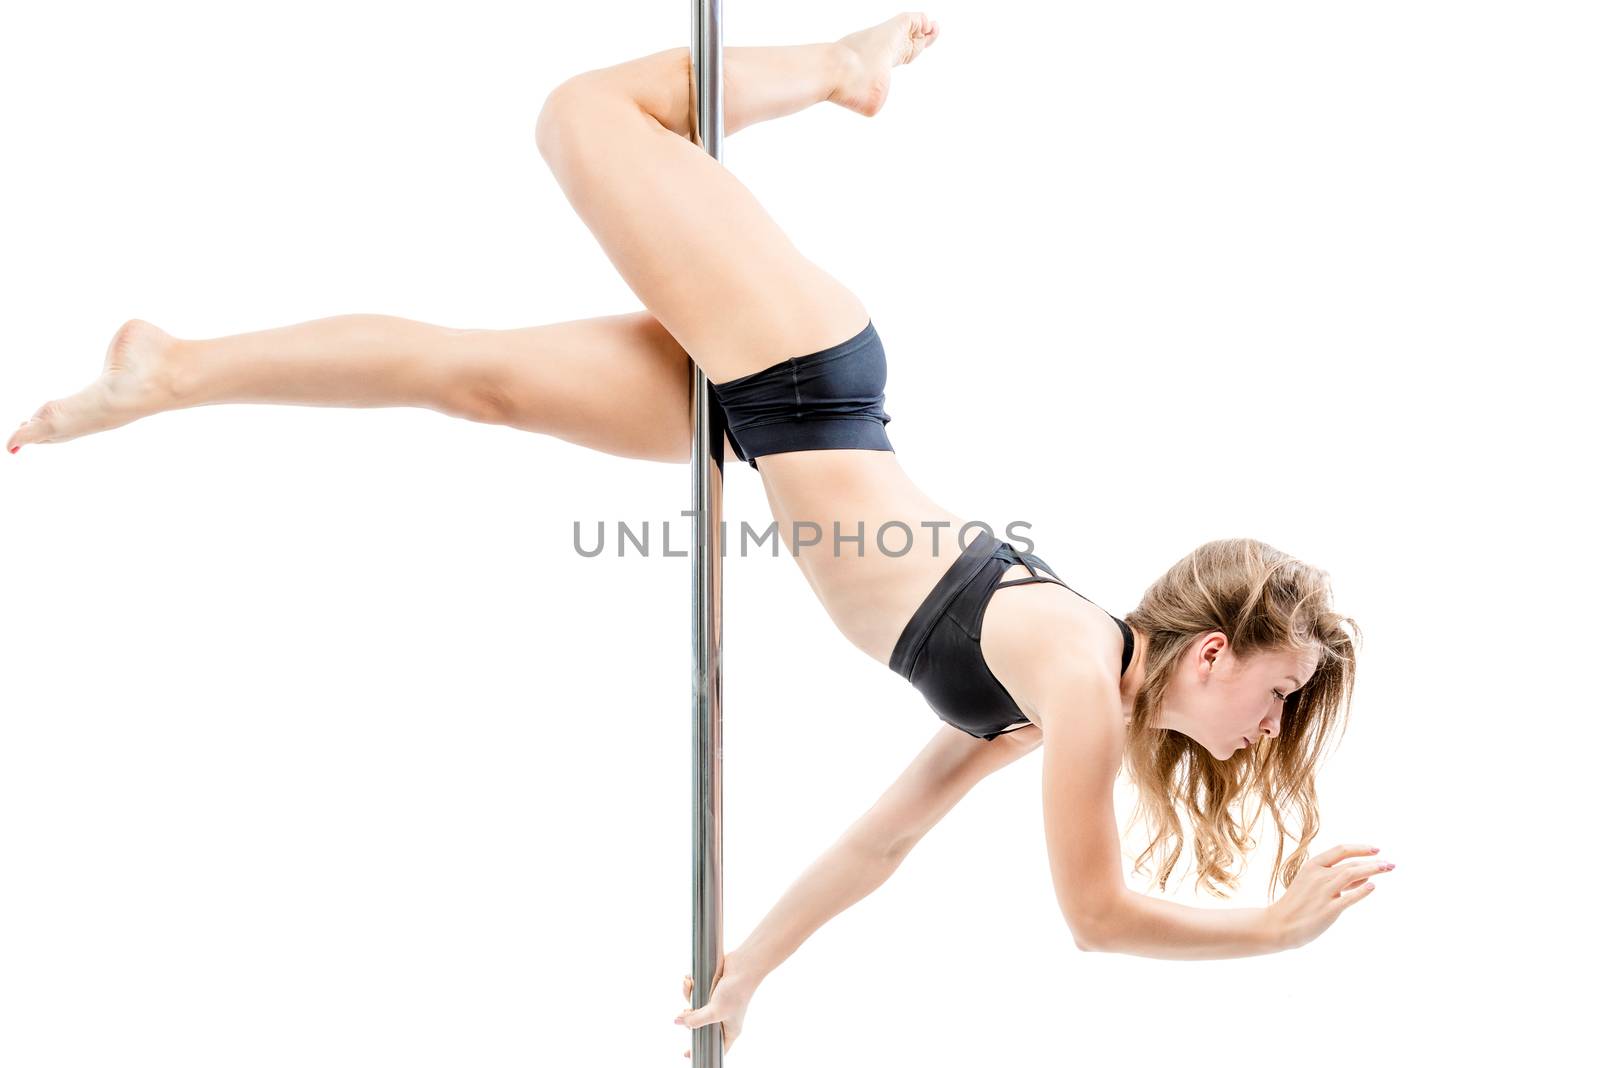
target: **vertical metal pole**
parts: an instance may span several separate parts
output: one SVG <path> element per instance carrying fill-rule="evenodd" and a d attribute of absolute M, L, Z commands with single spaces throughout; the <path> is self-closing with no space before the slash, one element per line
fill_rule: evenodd
<path fill-rule="evenodd" d="M 722 424 L 711 418 L 709 381 L 697 365 L 693 378 L 694 441 L 692 446 L 691 471 L 696 544 L 691 571 L 693 628 L 692 761 L 692 1008 L 707 1003 L 722 954 L 722 779 L 721 630 Z M 723 135 L 722 0 L 692 0 L 690 139 L 720 162 Z M 723 1028 L 717 1023 L 692 1030 L 692 1068 L 722 1068 Z"/>

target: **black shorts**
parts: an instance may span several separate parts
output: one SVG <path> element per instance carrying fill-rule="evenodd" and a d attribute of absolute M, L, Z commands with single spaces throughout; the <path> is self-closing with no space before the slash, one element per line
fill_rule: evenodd
<path fill-rule="evenodd" d="M 819 352 L 790 358 L 767 368 L 724 382 L 710 384 L 712 440 L 718 442 L 724 429 L 739 459 L 757 468 L 756 457 L 772 453 L 826 449 L 863 449 L 894 452 L 884 428 L 891 418 L 884 408 L 887 371 L 884 349 L 871 320 L 856 336 Z"/>
<path fill-rule="evenodd" d="M 1034 582 L 1055 582 L 1071 590 L 1038 555 L 1018 551 L 981 528 L 972 543 L 963 551 L 922 602 L 898 638 L 889 666 L 920 691 L 941 720 L 985 741 L 1029 720 L 986 664 L 980 643 L 983 615 L 996 588 Z M 1134 649 L 1132 633 L 1126 622 L 1111 615 L 1124 634 L 1123 673 L 1127 670 Z M 1007 570 L 1018 563 L 1028 566 L 1029 577 L 1000 581 Z"/>

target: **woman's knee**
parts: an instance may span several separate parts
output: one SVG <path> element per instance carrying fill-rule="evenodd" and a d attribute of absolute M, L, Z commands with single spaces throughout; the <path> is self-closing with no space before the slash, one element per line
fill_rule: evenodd
<path fill-rule="evenodd" d="M 648 55 L 625 63 L 580 73 L 559 84 L 547 95 L 536 122 L 535 141 L 542 156 L 552 164 L 586 142 L 585 133 L 592 136 L 598 124 L 616 120 L 618 103 L 655 119 L 661 126 L 687 138 L 690 132 L 690 105 L 693 99 L 692 58 L 688 47 L 679 47 Z"/>
<path fill-rule="evenodd" d="M 535 130 L 536 146 L 542 157 L 554 164 L 563 143 L 567 142 L 575 126 L 581 122 L 579 113 L 593 96 L 593 90 L 588 83 L 589 74 L 585 73 L 568 79 L 557 86 L 547 96 L 536 119 Z"/>

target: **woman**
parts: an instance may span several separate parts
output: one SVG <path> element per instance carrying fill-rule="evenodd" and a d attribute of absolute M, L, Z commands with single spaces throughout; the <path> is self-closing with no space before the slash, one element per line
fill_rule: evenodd
<path fill-rule="evenodd" d="M 690 52 L 680 47 L 570 78 L 548 95 L 535 140 L 567 196 L 647 310 L 509 331 L 450 330 L 389 316 L 349 315 L 212 340 L 182 340 L 135 319 L 112 338 L 101 378 L 76 395 L 46 404 L 13 434 L 8 448 L 71 439 L 175 407 L 242 402 L 356 406 L 412 405 L 538 432 L 617 455 L 681 463 L 690 453 L 689 383 L 696 363 L 713 383 L 728 447 L 758 471 L 783 540 L 836 625 L 858 648 L 908 679 L 945 723 L 876 805 L 794 885 L 743 944 L 725 955 L 707 1005 L 678 1017 L 688 1027 L 720 1022 L 731 1046 L 755 986 L 823 923 L 884 881 L 918 839 L 981 778 L 1042 745 L 1046 841 L 1059 905 L 1079 947 L 1171 958 L 1223 958 L 1285 949 L 1315 939 L 1389 867 L 1369 858 L 1375 847 L 1340 845 L 1304 861 L 1318 824 L 1312 772 L 1354 684 L 1354 622 L 1332 611 L 1326 574 L 1250 538 L 1209 542 L 1172 567 L 1121 620 L 1072 590 L 1040 559 L 934 503 L 905 476 L 886 434 L 884 348 L 862 302 L 793 247 L 744 186 L 693 142 Z M 891 72 L 937 41 L 938 24 L 910 12 L 827 45 L 725 49 L 725 133 L 827 100 L 870 117 L 885 104 Z M 1271 811 L 1280 833 L 1274 874 L 1289 890 L 1266 909 L 1193 909 L 1128 891 L 1123 879 L 1112 789 L 1118 767 L 1126 766 L 1159 833 L 1138 864 L 1164 842 L 1163 889 L 1183 843 L 1174 801 L 1181 800 L 1195 826 L 1198 879 L 1224 885 L 1247 833 L 1232 811 L 1248 794 Z M 1281 807 L 1299 810 L 1298 849 L 1284 861 Z M 806 525 L 851 539 L 802 542 L 796 531 Z"/>

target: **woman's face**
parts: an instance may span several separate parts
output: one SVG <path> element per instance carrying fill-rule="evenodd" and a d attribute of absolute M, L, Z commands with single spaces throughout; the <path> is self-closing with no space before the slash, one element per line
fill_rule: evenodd
<path fill-rule="evenodd" d="M 1278 734 L 1286 698 L 1309 680 L 1318 662 L 1315 650 L 1297 652 L 1290 650 L 1263 651 L 1244 661 L 1235 656 L 1226 636 L 1218 630 L 1196 639 L 1184 653 L 1167 690 L 1154 726 L 1177 731 L 1204 746 L 1216 759 L 1225 760 L 1265 736 Z"/>

